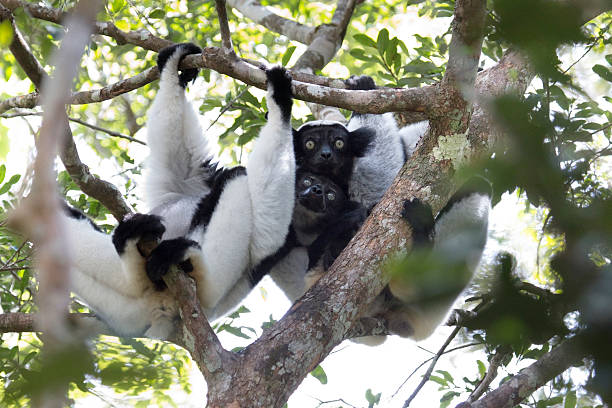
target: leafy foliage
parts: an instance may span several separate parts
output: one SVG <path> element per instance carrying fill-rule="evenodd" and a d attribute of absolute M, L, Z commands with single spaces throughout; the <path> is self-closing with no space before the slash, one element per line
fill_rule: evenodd
<path fill-rule="evenodd" d="M 495 299 L 467 324 L 471 337 L 492 353 L 500 347 L 510 347 L 511 352 L 501 365 L 511 371 L 518 360 L 539 358 L 564 337 L 584 332 L 595 358 L 576 369 L 592 379 L 590 389 L 610 401 L 612 358 L 608 350 L 611 338 L 609 319 L 597 302 L 608 299 L 611 290 L 612 228 L 610 157 L 612 153 L 612 98 L 606 95 L 612 87 L 611 13 L 605 14 L 582 27 L 579 23 L 580 14 L 568 6 L 546 0 L 489 0 L 482 64 L 486 67 L 499 59 L 510 46 L 526 52 L 538 77 L 523 99 L 504 97 L 494 102 L 495 113 L 507 136 L 495 155 L 477 165 L 493 182 L 498 203 L 505 192 L 520 196 L 527 214 L 540 213 L 538 267 L 521 273 L 507 265 L 492 293 Z M 359 3 L 334 63 L 337 72 L 372 75 L 379 85 L 396 87 L 434 84 L 444 76 L 451 31 L 406 38 L 394 17 L 416 9 L 418 17 L 447 22 L 452 15 L 455 1 L 416 0 L 383 2 L 379 0 Z M 94 343 L 77 371 L 66 373 L 74 378 L 70 396 L 77 399 L 107 386 L 118 397 L 147 394 L 136 405 L 175 405 L 166 392 L 176 386 L 188 392 L 190 360 L 184 352 L 162 342 L 104 338 Z M 206 135 L 219 137 L 219 146 L 229 162 L 238 163 L 265 121 L 265 93 L 205 69 L 195 98 L 201 112 L 211 123 Z M 174 42 L 193 41 L 203 46 L 220 45 L 221 39 L 213 2 L 110 0 L 99 14 L 98 21 L 111 21 L 123 31 L 145 30 Z M 133 75 L 155 65 L 155 53 L 105 36 L 94 36 L 73 89 L 96 89 Z M 27 406 L 41 372 L 40 340 L 33 334 L 3 334 L 0 341 L 1 406 Z M 3 312 L 34 312 L 36 287 L 31 261 L 32 245 L 7 229 L 3 222 L 0 226 L 0 305 Z M 142 139 L 146 111 L 155 93 L 155 83 L 103 103 L 70 106 L 70 116 L 103 128 Z M 137 207 L 142 152 L 127 141 L 78 125 L 72 127 L 75 138 L 105 164 L 110 163 L 118 174 L 113 179 L 132 206 Z M 303 50 L 303 46 L 267 30 L 228 7 L 232 40 L 239 56 L 291 66 Z M 31 17 L 19 7 L 13 15 L 34 55 L 51 74 L 48 61 L 64 33 L 61 26 Z M 539 392 L 524 406 L 595 406 L 600 403 L 595 394 L 577 385 L 568 373 L 552 381 L 544 392 Z M 417 255 L 396 268 L 416 271 L 413 276 L 423 298 L 434 298 L 453 286 L 452 280 L 428 271 L 452 271 L 452 260 L 424 260 Z M 451 370 L 436 370 L 429 380 L 439 386 L 440 406 L 446 407 L 473 391 L 488 370 L 486 362 L 476 360 L 471 377 L 458 378 Z M 263 5 L 273 6 L 297 21 L 315 26 L 331 22 L 335 5 L 329 2 L 262 0 Z M 59 171 L 58 182 L 65 199 L 110 231 L 113 226 L 107 210 L 96 200 L 82 193 L 65 171 Z M 0 167 L 0 216 L 3 221 L 16 204 L 17 196 L 28 190 L 29 174 L 12 174 L 3 163 Z M 8 21 L 0 22 L 0 77 L 13 83 L 28 79 L 7 47 L 14 35 Z M 246 340 L 255 338 L 257 331 L 237 320 L 249 310 L 242 307 L 216 326 L 216 330 Z M 8 135 L 13 119 L 0 119 L 0 158 L 7 158 L 11 150 Z M 368 389 L 365 395 L 369 407 L 381 404 L 381 394 Z M 329 375 L 318 365 L 311 374 L 325 385 Z M 53 6 L 68 11 L 75 1 L 52 1 Z M 305 114 L 295 119 L 295 126 L 310 118 Z M 14 96 L 2 86 L 1 98 Z M 593 97 L 593 82 L 603 96 Z M 75 301 L 73 311 L 87 310 Z M 275 322 L 271 315 L 262 329 Z M 25 119 L 36 129 L 36 119 Z M 28 83 L 26 92 L 34 92 L 34 86 Z"/>

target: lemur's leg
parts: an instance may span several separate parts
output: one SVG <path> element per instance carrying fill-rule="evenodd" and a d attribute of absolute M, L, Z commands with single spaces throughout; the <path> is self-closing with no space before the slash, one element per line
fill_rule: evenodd
<path fill-rule="evenodd" d="M 206 165 L 213 156 L 212 152 L 204 136 L 197 114 L 185 95 L 185 88 L 190 81 L 194 80 L 198 72 L 197 68 L 178 72 L 179 63 L 188 55 L 201 53 L 201 49 L 194 44 L 186 43 L 165 48 L 158 54 L 158 66 L 160 73 L 159 89 L 151 107 L 148 112 L 147 129 L 147 142 L 150 149 L 150 154 L 147 160 L 145 184 L 145 200 L 151 208 L 186 197 L 198 197 L 207 192 L 206 179 L 211 167 Z"/>

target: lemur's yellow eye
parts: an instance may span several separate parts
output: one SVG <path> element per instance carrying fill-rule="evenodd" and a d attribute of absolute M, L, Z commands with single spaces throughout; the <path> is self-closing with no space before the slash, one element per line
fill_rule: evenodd
<path fill-rule="evenodd" d="M 343 140 L 339 139 L 335 141 L 335 146 L 337 149 L 341 149 L 343 148 L 345 144 Z"/>
<path fill-rule="evenodd" d="M 308 178 L 305 178 L 303 181 L 303 185 L 307 187 L 311 186 L 312 185 L 312 181 Z"/>
<path fill-rule="evenodd" d="M 310 150 L 314 149 L 315 145 L 315 142 L 313 140 L 309 140 L 305 143 L 305 147 L 309 150 Z"/>
<path fill-rule="evenodd" d="M 330 201 L 336 200 L 335 199 L 335 194 L 333 192 L 329 192 L 327 195 L 327 199 Z"/>

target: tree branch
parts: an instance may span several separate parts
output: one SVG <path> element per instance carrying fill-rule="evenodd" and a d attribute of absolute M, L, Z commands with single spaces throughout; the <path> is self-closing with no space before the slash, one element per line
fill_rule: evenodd
<path fill-rule="evenodd" d="M 144 145 L 147 143 L 127 135 L 107 129 L 98 126 L 81 120 L 77 118 L 72 117 L 68 117 L 69 121 L 77 123 L 89 128 L 105 133 L 111 136 L 121 138 Z M 32 116 L 40 116 L 43 114 L 40 112 L 16 112 L 8 114 L 0 114 L 0 118 L 4 118 L 6 119 L 19 117 Z"/>
<path fill-rule="evenodd" d="M 471 403 L 479 399 L 488 389 L 493 380 L 497 377 L 497 372 L 499 367 L 502 363 L 504 359 L 509 355 L 509 351 L 504 348 L 499 348 L 491 359 L 489 368 L 485 375 L 476 388 L 469 396 L 467 402 Z"/>
<path fill-rule="evenodd" d="M 268 7 L 264 6 L 257 0 L 227 0 L 227 3 L 248 18 L 272 31 L 283 35 L 292 40 L 305 44 L 310 44 L 317 28 L 308 26 L 280 16 L 271 11 Z"/>
<path fill-rule="evenodd" d="M 422 379 L 418 385 L 413 392 L 405 402 L 402 408 L 407 408 L 417 395 L 425 384 L 429 380 L 437 362 L 444 353 L 450 342 L 454 339 L 461 329 L 461 327 L 456 327 L 451 333 L 435 355 L 432 360 L 429 366 Z"/>
<path fill-rule="evenodd" d="M 566 370 L 572 365 L 580 361 L 582 358 L 587 356 L 586 348 L 580 347 L 580 335 L 567 340 L 543 356 L 533 364 L 523 369 L 518 373 L 495 390 L 491 391 L 481 399 L 472 403 L 467 401 L 460 404 L 455 408 L 493 408 L 511 406 L 515 406 L 519 404 L 529 395 L 552 379 Z"/>
<path fill-rule="evenodd" d="M 171 294 L 178 302 L 182 322 L 181 329 L 176 334 L 178 343 L 190 351 L 192 357 L 197 363 L 207 382 L 209 395 L 213 393 L 218 383 L 228 383 L 236 365 L 236 360 L 234 354 L 225 350 L 210 325 L 202 310 L 196 295 L 195 282 L 177 267 L 173 267 L 163 278 Z"/>
<path fill-rule="evenodd" d="M 57 358 L 81 342 L 79 338 L 75 338 L 67 319 L 67 312 L 69 304 L 70 254 L 66 251 L 64 226 L 59 217 L 60 210 L 57 195 L 54 162 L 58 144 L 63 132 L 61 121 L 55 119 L 64 113 L 64 104 L 68 100 L 70 87 L 79 67 L 79 61 L 91 34 L 91 27 L 99 6 L 98 1 L 80 1 L 68 22 L 69 31 L 62 41 L 60 47 L 52 56 L 52 64 L 55 68 L 53 80 L 46 78 L 40 66 L 36 66 L 36 62 L 17 34 L 11 45 L 12 50 L 16 48 L 16 58 L 26 61 L 24 70 L 36 71 L 33 80 L 42 83 L 43 106 L 44 112 L 40 133 L 36 141 L 37 152 L 34 167 L 35 175 L 30 196 L 22 202 L 13 215 L 13 221 L 25 231 L 37 247 L 36 258 L 39 285 L 36 299 L 39 311 L 36 317 L 36 325 L 44 333 L 43 358 L 43 372 L 47 371 L 44 375 L 55 375 L 49 369 L 48 362 Z M 56 407 L 65 406 L 68 388 L 68 379 L 52 385 L 47 385 L 33 401 L 34 406 Z"/>
<path fill-rule="evenodd" d="M 0 315 L 0 333 L 21 333 L 38 331 L 39 329 L 35 324 L 36 314 L 32 313 L 5 313 Z M 100 334 L 114 336 L 118 336 L 108 326 L 92 314 L 88 313 L 69 313 L 68 318 L 70 323 L 78 332 L 83 333 L 89 336 Z"/>
<path fill-rule="evenodd" d="M 233 50 L 230 31 L 229 28 L 225 0 L 215 0 L 215 5 L 218 16 L 223 47 L 228 50 Z"/>
<path fill-rule="evenodd" d="M 299 58 L 294 66 L 294 70 L 310 73 L 320 70 L 331 61 L 341 46 L 349 23 L 353 13 L 356 2 L 355 0 L 339 0 L 330 25 L 323 25 L 317 28 L 315 35 L 312 40 L 307 49 Z M 345 118 L 337 108 L 333 107 L 326 103 L 310 103 L 308 105 L 314 116 L 318 119 L 335 120 L 341 122 L 345 122 Z"/>
<path fill-rule="evenodd" d="M 56 120 L 64 125 L 64 133 L 63 142 L 59 154 L 62 161 L 67 171 L 73 180 L 85 194 L 95 198 L 105 206 L 118 221 L 123 220 L 132 210 L 124 200 L 119 190 L 112 184 L 92 174 L 87 166 L 80 159 L 67 119 L 65 112 L 62 112 Z"/>
<path fill-rule="evenodd" d="M 112 22 L 95 22 L 93 32 L 96 34 L 108 36 L 114 38 L 118 44 L 123 44 L 130 43 L 152 51 L 158 51 L 163 48 L 173 44 L 172 42 L 155 36 L 146 30 L 142 29 L 137 31 L 125 32 L 119 29 Z M 65 12 L 61 10 L 35 3 L 19 0 L 0 0 L 0 3 L 12 11 L 18 8 L 23 8 L 27 13 L 33 17 L 58 24 L 63 25 L 66 18 L 70 13 Z"/>
<path fill-rule="evenodd" d="M 432 136 L 461 134 L 467 131 L 471 116 L 474 96 L 474 87 L 483 38 L 486 12 L 486 0 L 459 0 L 455 2 L 454 18 L 452 24 L 452 36 L 449 48 L 449 58 L 445 74 L 440 84 L 439 90 L 434 104 L 430 113 L 430 128 Z"/>
<path fill-rule="evenodd" d="M 63 126 L 64 143 L 60 151 L 60 156 L 65 167 L 71 177 L 83 192 L 97 199 L 120 221 L 127 214 L 132 211 L 124 201 L 120 193 L 114 185 L 91 175 L 87 166 L 82 163 L 79 157 L 67 119 L 66 110 L 55 115 L 54 122 Z M 17 61 L 38 89 L 42 88 L 41 80 L 48 80 L 48 76 L 23 39 L 17 26 L 13 23 L 13 28 L 15 35 L 10 48 Z M 68 83 L 66 89 L 67 94 L 72 85 Z"/>
<path fill-rule="evenodd" d="M 294 76 L 293 87 L 294 96 L 304 101 L 334 106 L 362 112 L 375 113 L 381 113 L 391 111 L 413 111 L 422 112 L 427 109 L 434 92 L 434 87 L 430 86 L 421 88 L 399 89 L 384 88 L 368 91 L 357 91 L 341 89 L 344 85 L 341 80 L 324 78 L 297 72 L 293 69 L 290 73 Z M 247 84 L 262 89 L 266 89 L 266 83 L 265 74 L 256 67 L 217 47 L 206 47 L 202 55 L 189 55 L 182 61 L 181 68 L 209 68 L 237 79 Z M 104 101 L 143 86 L 159 78 L 159 73 L 157 67 L 151 67 L 137 75 L 100 89 L 74 93 L 71 99 L 71 104 L 84 104 Z M 38 95 L 30 94 L 8 99 L 0 102 L 0 114 L 11 108 L 32 108 L 39 103 Z M 300 79 L 309 80 L 314 78 L 320 83 L 326 83 L 334 86 L 334 88 L 300 81 Z"/>

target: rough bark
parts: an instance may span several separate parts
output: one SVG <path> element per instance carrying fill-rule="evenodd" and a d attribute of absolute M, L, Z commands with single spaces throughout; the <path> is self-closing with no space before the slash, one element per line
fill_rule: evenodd
<path fill-rule="evenodd" d="M 250 19 L 272 31 L 276 32 L 285 36 L 292 40 L 305 44 L 310 44 L 315 33 L 316 28 L 301 24 L 292 20 L 281 17 L 276 14 L 269 8 L 263 5 L 257 0 L 227 0 L 228 4 Z"/>
<path fill-rule="evenodd" d="M 490 392 L 478 401 L 461 403 L 455 408 L 510 408 L 518 405 L 536 390 L 566 370 L 572 365 L 579 362 L 587 354 L 585 348 L 580 347 L 580 337 L 575 337 L 564 342 L 543 356 L 533 364 L 523 369 L 516 375 L 496 389 Z"/>
<path fill-rule="evenodd" d="M 60 145 L 60 156 L 65 167 L 71 177 L 83 192 L 99 200 L 119 221 L 123 219 L 125 215 L 132 211 L 124 201 L 118 189 L 113 185 L 91 174 L 87 166 L 81 162 L 68 122 L 68 118 L 65 111 L 54 116 L 55 123 L 62 126 L 63 141 Z M 41 89 L 44 81 L 50 80 L 39 61 L 34 56 L 25 42 L 18 27 L 13 22 L 14 38 L 10 45 L 10 49 L 18 63 L 34 84 L 37 89 Z M 67 91 L 71 88 L 68 84 Z"/>

